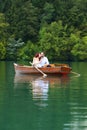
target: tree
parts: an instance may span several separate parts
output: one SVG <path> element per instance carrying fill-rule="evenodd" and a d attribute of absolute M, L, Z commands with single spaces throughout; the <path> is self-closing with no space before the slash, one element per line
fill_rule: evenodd
<path fill-rule="evenodd" d="M 54 11 L 54 9 L 53 4 L 49 3 L 46 2 L 43 8 L 43 12 L 41 16 L 41 22 L 42 24 L 46 22 L 47 23 L 51 23 L 53 19 L 55 9 Z"/>
<path fill-rule="evenodd" d="M 26 45 L 19 49 L 18 54 L 18 59 L 21 59 L 31 61 L 32 60 L 34 55 L 36 54 L 34 53 L 40 52 L 40 49 L 37 44 L 35 44 L 30 41 L 29 40 L 26 44 Z"/>
<path fill-rule="evenodd" d="M 3 60 L 5 59 L 6 51 L 6 49 L 2 42 L 0 42 L 0 59 Z"/>
<path fill-rule="evenodd" d="M 87 36 L 86 36 L 81 39 L 79 39 L 79 42 L 73 46 L 72 53 L 76 58 L 76 59 L 83 60 L 87 60 Z"/>
<path fill-rule="evenodd" d="M 15 39 L 23 38 L 22 39 L 24 40 L 22 41 L 26 41 L 30 39 L 32 40 L 30 41 L 36 41 L 37 39 L 39 27 L 38 20 L 38 9 L 32 5 L 32 3 L 28 1 L 26 2 L 22 2 L 24 3 L 18 2 L 16 1 L 13 5 L 12 3 L 11 9 L 10 7 L 9 11 L 6 15 L 7 19 L 10 24 L 10 28 L 9 28 L 11 35 L 13 35 Z M 10 16 L 10 20 L 9 18 Z M 22 6 L 19 6 L 20 5 Z"/>
<path fill-rule="evenodd" d="M 48 52 L 49 59 L 52 60 L 54 60 L 63 59 L 61 60 L 65 59 L 67 60 L 68 59 L 67 55 L 66 51 L 67 53 L 68 46 L 66 30 L 67 30 L 67 26 L 63 26 L 62 23 L 62 21 L 57 21 L 59 22 L 54 22 L 49 25 L 47 25 L 40 30 L 40 40 L 39 45 L 43 51 Z"/>
<path fill-rule="evenodd" d="M 33 52 L 38 51 L 38 44 L 39 46 L 39 50 L 45 51 L 49 53 L 49 58 L 51 59 L 60 60 L 58 59 L 67 60 L 74 60 L 74 58 L 82 60 L 86 60 L 86 48 L 85 50 L 86 44 L 86 39 L 85 41 L 83 40 L 87 35 L 87 0 L 53 0 L 8 0 L 1 0 L 0 3 L 0 40 L 4 47 L 9 47 L 12 54 L 11 56 L 10 53 L 6 48 L 7 51 L 6 56 L 7 60 L 10 57 L 11 59 L 20 58 L 23 53 L 24 55 L 24 59 L 25 59 L 29 58 L 29 54 L 33 55 Z M 8 43 L 8 38 L 12 38 L 16 40 L 16 41 L 21 38 L 26 43 L 23 47 L 19 49 L 18 47 L 17 52 L 15 55 L 13 54 L 14 50 L 13 48 L 12 51 Z M 83 47 L 85 51 L 83 54 L 82 49 Z M 13 43 L 12 44 L 14 47 Z M 24 54 L 23 52 L 24 49 Z"/>
<path fill-rule="evenodd" d="M 16 40 L 13 38 L 9 38 L 8 43 L 6 49 L 6 59 L 9 60 L 17 60 L 17 55 L 18 51 L 25 43 L 20 39 Z"/>
<path fill-rule="evenodd" d="M 0 42 L 1 40 L 4 44 L 5 43 L 8 37 L 8 32 L 7 32 L 9 25 L 6 21 L 5 16 L 3 13 L 0 13 Z"/>

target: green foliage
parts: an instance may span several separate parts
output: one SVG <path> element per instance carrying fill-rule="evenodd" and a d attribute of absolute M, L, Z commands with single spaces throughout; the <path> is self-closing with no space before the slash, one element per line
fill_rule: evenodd
<path fill-rule="evenodd" d="M 36 53 L 40 51 L 37 45 L 33 43 L 30 41 L 28 41 L 26 45 L 22 48 L 19 50 L 18 55 L 18 59 L 21 60 L 19 59 L 23 60 L 27 60 L 31 61 L 33 58 L 33 57 L 35 54 Z"/>
<path fill-rule="evenodd" d="M 1 57 L 0 59 L 4 59 L 6 56 L 6 59 L 11 60 L 20 59 L 27 60 L 31 60 L 31 59 L 35 53 L 40 51 L 44 51 L 46 52 L 49 59 L 50 60 L 76 60 L 74 59 L 81 60 L 87 60 L 87 49 L 86 51 L 87 45 L 87 12 L 87 0 L 57 0 L 31 0 L 33 1 L 27 0 L 5 0 L 0 2 L 0 41 L 2 47 L 6 49 L 6 54 L 3 57 L 1 53 Z M 23 39 L 23 41 L 27 44 L 22 44 L 22 41 L 16 39 L 21 39 L 19 38 Z M 4 50 L 3 53 L 5 53 L 5 52 Z M 8 39 L 11 38 L 11 40 Z"/>
<path fill-rule="evenodd" d="M 82 40 L 81 38 L 77 44 L 75 44 L 72 50 L 72 54 L 77 58 L 75 59 L 83 60 L 87 60 L 87 36 L 83 37 Z"/>
<path fill-rule="evenodd" d="M 6 49 L 6 57 L 7 55 L 6 59 L 7 57 L 7 61 L 9 57 L 9 60 L 14 60 L 12 59 L 16 60 L 17 58 L 17 53 L 21 46 L 22 47 L 24 45 L 24 41 L 23 43 L 21 39 L 16 40 L 13 38 L 9 38 L 8 43 Z"/>
<path fill-rule="evenodd" d="M 1 60 L 5 59 L 6 52 L 6 48 L 4 46 L 2 42 L 0 42 L 0 58 Z"/>
<path fill-rule="evenodd" d="M 68 60 L 67 53 L 66 53 L 69 47 L 67 46 L 70 46 L 66 44 L 68 44 L 66 36 L 67 36 L 66 32 L 67 30 L 67 26 L 63 26 L 62 23 L 62 21 L 57 21 L 59 22 L 54 22 L 49 25 L 46 25 L 48 26 L 42 28 L 40 31 L 40 41 L 39 45 L 41 46 L 41 50 L 42 49 L 46 52 L 48 52 L 49 59 L 51 60 L 66 59 L 64 58 L 65 56 L 67 61 Z"/>
<path fill-rule="evenodd" d="M 10 24 L 10 28 L 9 29 L 11 34 L 13 31 L 14 37 L 14 38 L 18 38 L 16 39 L 22 38 L 24 42 L 25 41 L 26 41 L 30 39 L 33 41 L 36 39 L 37 39 L 39 26 L 38 21 L 38 12 L 37 8 L 34 7 L 31 2 L 27 1 L 23 3 L 19 2 L 14 2 L 14 4 L 13 4 L 11 9 L 9 9 L 9 13 L 6 14 L 7 19 Z M 18 5 L 22 5 L 21 6 L 17 7 Z M 10 20 L 9 18 L 10 16 Z"/>
<path fill-rule="evenodd" d="M 0 41 L 1 41 L 5 42 L 8 36 L 8 32 L 7 31 L 9 25 L 10 24 L 6 22 L 5 17 L 3 13 L 0 13 Z"/>
<path fill-rule="evenodd" d="M 51 22 L 53 18 L 55 9 L 54 10 L 53 4 L 45 2 L 47 3 L 44 4 L 43 13 L 41 19 L 41 23 L 44 24 L 45 22 L 50 23 L 51 23 Z"/>
<path fill-rule="evenodd" d="M 86 47 L 87 45 L 87 41 L 86 37 L 83 37 L 81 41 L 80 33 L 81 35 L 81 31 L 77 30 L 74 30 L 76 29 L 72 27 L 70 28 L 69 29 L 67 25 L 63 25 L 62 22 L 63 21 L 57 21 L 59 22 L 54 22 L 49 25 L 47 25 L 42 28 L 41 27 L 40 34 L 40 40 L 39 44 L 42 50 L 46 52 L 50 60 L 71 60 L 71 61 L 76 59 L 81 60 L 87 60 L 87 51 Z M 66 33 L 69 32 L 71 33 Z"/>

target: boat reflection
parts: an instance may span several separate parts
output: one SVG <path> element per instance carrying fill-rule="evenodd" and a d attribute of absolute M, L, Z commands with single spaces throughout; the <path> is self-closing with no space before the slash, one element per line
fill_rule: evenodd
<path fill-rule="evenodd" d="M 32 98 L 36 103 L 37 104 L 41 106 L 45 106 L 43 107 L 47 106 L 47 103 L 46 103 L 48 99 L 48 94 L 50 86 L 51 88 L 58 87 L 65 87 L 69 81 L 69 77 L 62 77 L 52 76 L 48 76 L 44 78 L 45 77 L 41 77 L 29 75 L 15 75 L 14 80 L 15 88 L 20 87 L 22 87 L 18 84 L 21 83 L 28 83 L 29 85 L 29 92 L 30 90 L 32 94 Z M 31 88 L 30 86 L 31 83 Z"/>
<path fill-rule="evenodd" d="M 34 83 L 34 87 L 37 83 L 39 84 L 42 86 L 41 80 L 45 85 L 45 82 L 49 82 L 47 83 L 51 86 L 49 87 L 54 87 L 55 83 L 57 86 L 62 85 L 67 85 L 68 81 L 69 83 L 70 77 L 68 76 L 51 76 L 53 75 L 45 77 L 40 77 L 36 75 L 15 75 L 14 79 L 14 83 L 31 83 L 31 81 L 33 85 L 33 82 L 36 82 L 36 83 Z"/>

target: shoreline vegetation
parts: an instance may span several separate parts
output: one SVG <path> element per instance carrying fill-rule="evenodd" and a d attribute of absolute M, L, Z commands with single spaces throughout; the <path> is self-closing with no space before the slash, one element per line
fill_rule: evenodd
<path fill-rule="evenodd" d="M 51 61 L 87 61 L 87 9 L 87 0 L 76 0 L 78 1 L 72 0 L 66 0 L 68 1 L 62 0 L 55 1 L 47 0 L 37 0 L 39 1 L 31 0 L 33 1 L 27 0 L 15 0 L 17 1 L 12 0 L 6 1 L 8 0 L 3 0 L 5 1 L 0 2 L 0 61 L 18 61 L 22 60 L 27 61 L 31 61 L 35 53 L 44 51 L 50 62 Z"/>

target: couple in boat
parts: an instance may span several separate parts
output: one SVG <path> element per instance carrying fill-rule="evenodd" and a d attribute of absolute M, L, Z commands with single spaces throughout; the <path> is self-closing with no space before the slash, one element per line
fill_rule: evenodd
<path fill-rule="evenodd" d="M 50 67 L 48 59 L 45 55 L 44 52 L 40 52 L 42 53 L 36 53 L 33 59 L 33 66 L 40 67 Z"/>

